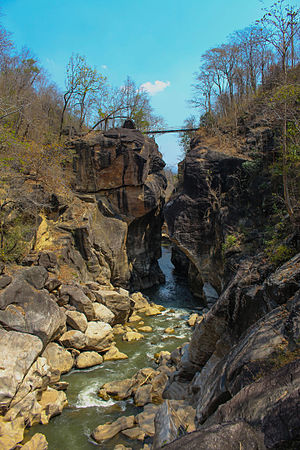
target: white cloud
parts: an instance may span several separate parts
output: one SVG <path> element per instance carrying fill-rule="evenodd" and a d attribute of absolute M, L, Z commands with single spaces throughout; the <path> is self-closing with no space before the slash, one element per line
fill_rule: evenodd
<path fill-rule="evenodd" d="M 165 82 L 164 81 L 156 80 L 155 83 L 147 82 L 143 83 L 140 87 L 140 89 L 142 89 L 146 91 L 151 95 L 154 95 L 162 91 L 168 87 L 169 85 L 170 87 L 170 83 L 169 81 Z"/>
<path fill-rule="evenodd" d="M 107 66 L 105 65 L 100 66 L 103 68 L 101 69 L 107 69 Z"/>

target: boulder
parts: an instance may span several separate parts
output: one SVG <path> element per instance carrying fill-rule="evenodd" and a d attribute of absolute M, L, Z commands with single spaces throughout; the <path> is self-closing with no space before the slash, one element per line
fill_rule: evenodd
<path fill-rule="evenodd" d="M 200 316 L 196 313 L 192 313 L 187 322 L 190 327 L 194 327 L 199 317 Z"/>
<path fill-rule="evenodd" d="M 139 386 L 135 392 L 134 397 L 134 402 L 136 406 L 143 406 L 146 404 L 151 402 L 152 398 L 151 394 L 152 390 L 152 388 L 151 384 L 146 384 L 142 386 Z"/>
<path fill-rule="evenodd" d="M 45 285 L 48 279 L 48 275 L 47 270 L 43 267 L 39 266 L 35 266 L 28 269 L 23 270 L 19 271 L 17 275 L 17 279 L 22 279 L 35 288 L 39 290 L 45 287 Z"/>
<path fill-rule="evenodd" d="M 144 411 L 136 416 L 136 421 L 139 427 L 146 435 L 151 437 L 154 436 L 155 432 L 155 428 L 154 421 L 158 408 L 158 406 L 150 404 L 148 404 L 144 406 Z"/>
<path fill-rule="evenodd" d="M 136 322 L 140 321 L 142 319 L 141 316 L 140 316 L 135 313 L 130 316 L 128 321 L 130 322 L 128 323 Z"/>
<path fill-rule="evenodd" d="M 128 331 L 122 336 L 122 340 L 124 341 L 133 342 L 131 341 L 136 341 L 140 340 L 144 338 L 143 334 L 133 331 Z"/>
<path fill-rule="evenodd" d="M 68 405 L 66 394 L 62 391 L 58 391 L 49 387 L 48 386 L 47 390 L 43 391 L 39 400 L 39 405 L 40 403 L 42 409 L 41 420 L 40 420 L 43 425 L 49 423 L 50 418 L 55 416 L 61 414 L 63 408 Z"/>
<path fill-rule="evenodd" d="M 195 431 L 194 419 L 195 417 L 195 409 L 188 405 L 184 401 L 172 400 L 166 400 L 158 410 L 155 417 L 155 435 L 153 443 L 153 448 L 158 449 L 176 439 L 182 434 L 190 433 Z"/>
<path fill-rule="evenodd" d="M 171 357 L 171 353 L 167 351 L 161 351 L 159 352 L 154 354 L 154 357 L 155 361 L 158 365 L 162 365 L 167 363 L 170 359 Z"/>
<path fill-rule="evenodd" d="M 138 331 L 139 331 L 148 333 L 153 331 L 153 328 L 150 326 L 139 326 L 137 327 Z"/>
<path fill-rule="evenodd" d="M 101 352 L 107 351 L 111 346 L 113 341 L 113 337 L 112 328 L 108 323 L 102 322 L 89 322 L 87 328 L 85 332 L 86 342 L 85 348 L 89 350 L 93 350 Z"/>
<path fill-rule="evenodd" d="M 168 327 L 163 331 L 167 334 L 173 334 L 175 333 L 175 329 L 171 327 Z"/>
<path fill-rule="evenodd" d="M 88 351 L 90 352 L 83 352 L 78 355 L 76 362 L 76 367 L 80 369 L 82 369 L 95 366 L 100 364 L 104 361 L 103 360 L 102 356 L 98 354 L 99 353 L 92 351 Z"/>
<path fill-rule="evenodd" d="M 87 338 L 85 334 L 80 331 L 76 330 L 71 330 L 66 332 L 59 338 L 59 342 L 65 347 L 78 349 L 78 350 L 86 348 L 87 340 Z"/>
<path fill-rule="evenodd" d="M 113 328 L 113 334 L 116 335 L 121 335 L 125 333 L 126 331 L 125 327 L 124 326 L 120 324 L 116 324 Z"/>
<path fill-rule="evenodd" d="M 108 423 L 103 425 L 99 425 L 93 432 L 92 435 L 93 439 L 97 442 L 101 442 L 101 441 L 110 439 L 115 436 L 120 432 L 123 430 L 131 428 L 134 426 L 134 416 L 127 416 L 129 417 L 122 416 L 114 422 L 112 423 Z"/>
<path fill-rule="evenodd" d="M 5 411 L 8 407 L 23 379 L 31 366 L 42 350 L 43 346 L 42 341 L 36 336 L 30 334 L 20 333 L 13 331 L 7 331 L 0 329 L 0 403 L 0 410 Z"/>
<path fill-rule="evenodd" d="M 168 375 L 162 372 L 155 376 L 151 382 L 151 398 L 153 403 L 162 403 L 163 400 L 162 395 L 168 380 Z"/>
<path fill-rule="evenodd" d="M 145 314 L 147 316 L 154 316 L 159 315 L 161 314 L 161 310 L 157 307 L 159 306 L 150 306 L 146 309 Z"/>
<path fill-rule="evenodd" d="M 117 400 L 123 400 L 130 397 L 132 392 L 132 388 L 135 383 L 134 379 L 129 378 L 131 379 L 126 379 L 119 381 L 115 381 L 108 383 L 104 384 L 101 388 L 98 395 L 105 400 L 111 397 Z"/>
<path fill-rule="evenodd" d="M 66 319 L 64 314 L 50 296 L 46 290 L 40 290 L 44 285 L 48 275 L 46 270 L 41 267 L 33 267 L 29 269 L 19 271 L 11 284 L 0 292 L 0 324 L 10 329 L 35 335 L 39 337 L 46 344 L 64 331 Z"/>
<path fill-rule="evenodd" d="M 94 312 L 94 320 L 97 321 L 105 322 L 110 324 L 114 322 L 115 316 L 115 314 L 103 304 L 95 303 L 93 304 Z"/>
<path fill-rule="evenodd" d="M 48 444 L 46 438 L 43 434 L 39 433 L 36 433 L 28 442 L 21 447 L 22 449 L 27 450 L 47 450 L 48 448 Z"/>
<path fill-rule="evenodd" d="M 64 298 L 67 297 L 70 304 L 76 307 L 77 311 L 84 313 L 88 320 L 94 320 L 95 316 L 93 305 L 93 303 L 84 293 L 82 289 L 76 286 L 68 285 L 63 285 L 60 290 L 60 297 Z"/>
<path fill-rule="evenodd" d="M 127 320 L 132 311 L 132 303 L 131 298 L 127 296 L 119 293 L 115 291 L 105 290 L 99 290 L 95 292 L 98 302 L 104 305 L 111 311 L 112 311 L 115 316 L 114 320 L 112 324 L 120 323 L 124 324 Z"/>
<path fill-rule="evenodd" d="M 124 435 L 128 438 L 132 440 L 136 440 L 143 441 L 145 437 L 145 432 L 143 431 L 138 427 L 134 427 L 132 428 L 123 430 L 122 433 Z"/>
<path fill-rule="evenodd" d="M 16 448 L 16 445 L 23 440 L 24 431 L 25 427 L 24 421 L 22 418 L 18 418 L 12 421 L 6 421 L 0 415 L 0 448 L 3 450 L 10 450 Z"/>
<path fill-rule="evenodd" d="M 134 304 L 133 308 L 136 313 L 144 313 L 147 309 L 149 307 L 149 303 L 147 299 L 145 298 L 141 292 L 136 292 L 131 295 L 131 299 L 133 300 Z"/>
<path fill-rule="evenodd" d="M 69 326 L 75 330 L 79 330 L 83 333 L 85 332 L 88 324 L 87 318 L 86 318 L 85 314 L 81 313 L 77 311 L 66 311 L 67 323 Z"/>
<path fill-rule="evenodd" d="M 52 371 L 58 370 L 62 374 L 69 372 L 72 368 L 74 364 L 74 361 L 71 353 L 56 343 L 52 342 L 53 343 L 48 344 L 43 353 L 42 356 L 46 358 L 48 365 L 51 367 Z"/>
<path fill-rule="evenodd" d="M 104 361 L 112 361 L 119 360 L 128 359 L 128 356 L 124 353 L 119 351 L 117 347 L 113 345 L 103 356 Z"/>
<path fill-rule="evenodd" d="M 46 358 L 38 357 L 25 376 L 16 394 L 11 403 L 8 411 L 4 417 L 8 420 L 13 420 L 18 417 L 22 417 L 27 425 L 31 425 L 40 421 L 40 411 L 39 405 L 36 404 L 39 393 L 43 390 L 45 390 L 52 379 L 52 372 L 47 362 Z"/>

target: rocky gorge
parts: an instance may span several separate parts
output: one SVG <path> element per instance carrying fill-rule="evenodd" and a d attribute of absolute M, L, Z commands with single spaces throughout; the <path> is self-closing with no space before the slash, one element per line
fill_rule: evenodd
<path fill-rule="evenodd" d="M 24 442 L 24 428 L 47 423 L 67 406 L 68 384 L 63 374 L 80 371 L 89 379 L 89 368 L 106 366 L 115 373 L 96 389 L 98 401 L 117 409 L 108 421 L 102 421 L 91 411 L 99 422 L 88 431 L 89 442 L 104 449 L 151 448 L 239 449 L 298 448 L 300 440 L 299 311 L 300 258 L 296 234 L 290 238 L 295 252 L 287 261 L 276 265 L 269 261 L 261 248 L 265 223 L 270 213 L 270 192 L 267 174 L 248 174 L 248 155 L 228 154 L 196 137 L 180 168 L 178 189 L 164 209 L 170 239 L 173 244 L 172 260 L 176 269 L 188 278 L 190 287 L 197 300 L 191 300 L 188 312 L 179 314 L 158 295 L 153 304 L 140 291 L 163 283 L 164 276 L 158 264 L 161 253 L 161 232 L 166 181 L 163 171 L 164 164 L 155 142 L 136 130 L 120 128 L 78 138 L 70 143 L 74 153 L 74 197 L 68 205 L 57 200 L 50 213 L 42 218 L 37 235 L 37 251 L 23 262 L 29 267 L 2 267 L 0 281 L 0 409 L 0 442 L 3 449 L 23 448 L 38 449 L 47 448 L 46 438 L 38 432 Z M 126 379 L 113 361 L 125 361 L 135 342 L 155 355 L 155 361 L 134 371 Z M 188 302 L 188 293 L 180 291 L 181 305 Z M 183 327 L 183 334 L 176 344 L 176 327 Z M 190 340 L 189 328 L 194 330 Z"/>

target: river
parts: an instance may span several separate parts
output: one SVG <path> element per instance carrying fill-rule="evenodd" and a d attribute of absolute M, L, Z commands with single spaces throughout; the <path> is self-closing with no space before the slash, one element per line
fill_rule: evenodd
<path fill-rule="evenodd" d="M 67 396 L 69 404 L 60 415 L 52 419 L 48 425 L 36 425 L 27 431 L 27 439 L 37 432 L 44 433 L 49 444 L 49 450 L 88 450 L 97 446 L 106 450 L 113 449 L 118 442 L 137 450 L 144 445 L 128 439 L 121 434 L 102 445 L 96 444 L 90 437 L 91 432 L 99 425 L 109 421 L 114 421 L 121 415 L 135 415 L 144 409 L 137 407 L 130 401 L 101 400 L 96 394 L 103 383 L 132 377 L 142 367 L 155 367 L 152 355 L 162 350 L 172 351 L 189 339 L 191 331 L 186 322 L 191 312 L 199 310 L 199 301 L 192 296 L 189 290 L 185 279 L 173 273 L 174 268 L 171 262 L 171 249 L 166 243 L 162 248 L 162 256 L 159 261 L 160 266 L 166 277 L 166 283 L 160 286 L 143 292 L 151 300 L 167 308 L 161 315 L 153 317 L 143 318 L 145 325 L 150 325 L 153 329 L 153 333 L 144 333 L 145 338 L 141 341 L 129 343 L 123 342 L 119 336 L 116 337 L 117 348 L 129 356 L 128 360 L 106 362 L 102 365 L 85 370 L 73 370 L 61 379 L 68 382 Z M 175 328 L 175 335 L 169 335 L 163 331 L 168 327 Z"/>

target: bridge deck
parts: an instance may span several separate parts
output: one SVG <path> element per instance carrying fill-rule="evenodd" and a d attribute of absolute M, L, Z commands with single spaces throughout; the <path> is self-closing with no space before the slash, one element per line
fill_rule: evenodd
<path fill-rule="evenodd" d="M 172 133 L 183 132 L 196 131 L 199 129 L 197 128 L 184 128 L 186 129 L 181 129 L 163 130 L 159 130 L 147 131 L 143 131 L 143 134 L 157 134 Z"/>

